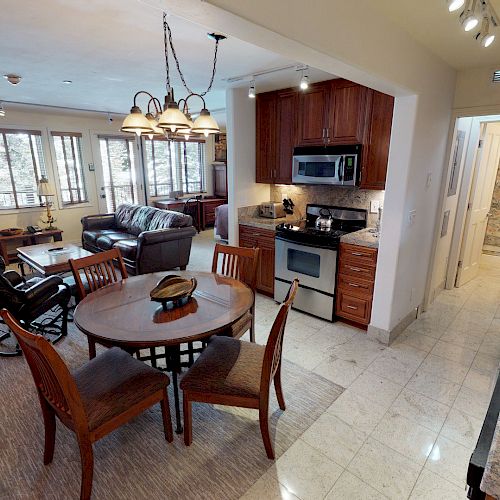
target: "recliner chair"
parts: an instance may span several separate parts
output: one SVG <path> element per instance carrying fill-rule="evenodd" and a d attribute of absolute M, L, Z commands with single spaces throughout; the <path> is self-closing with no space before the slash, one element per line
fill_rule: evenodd
<path fill-rule="evenodd" d="M 54 343 L 67 334 L 68 304 L 71 297 L 70 289 L 59 276 L 52 276 L 45 278 L 36 277 L 27 280 L 18 273 L 12 270 L 5 270 L 5 262 L 0 255 L 0 309 L 5 308 L 28 329 L 37 333 L 55 335 Z M 17 345 L 15 351 L 9 352 L 0 352 L 0 356 L 12 356 L 22 354 Z M 10 332 L 0 333 L 0 342 L 10 336 Z M 53 309 L 53 314 L 48 316 L 41 321 L 36 320 Z"/>

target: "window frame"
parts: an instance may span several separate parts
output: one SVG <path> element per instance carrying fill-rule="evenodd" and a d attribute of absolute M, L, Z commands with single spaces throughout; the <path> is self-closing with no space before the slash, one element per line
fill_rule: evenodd
<path fill-rule="evenodd" d="M 56 179 L 56 184 L 58 193 L 59 209 L 69 209 L 77 207 L 91 206 L 91 194 L 89 188 L 89 184 L 85 168 L 84 153 L 84 133 L 77 131 L 56 131 L 50 130 L 48 134 L 52 159 L 52 167 L 54 170 L 54 176 Z M 79 154 L 80 158 L 81 172 L 81 179 L 83 191 L 87 199 L 70 202 L 64 202 L 63 191 L 60 180 L 56 148 L 54 138 L 57 137 L 75 137 L 79 139 L 79 147 L 77 152 L 73 145 L 73 140 L 71 151 L 75 154 Z M 64 168 L 69 169 L 65 159 L 66 166 Z M 69 181 L 67 186 L 70 186 Z"/>
<path fill-rule="evenodd" d="M 193 195 L 206 193 L 207 187 L 206 170 L 207 144 L 204 139 L 197 139 L 191 138 L 187 140 L 179 139 L 169 139 L 161 137 L 154 137 L 153 139 L 143 136 L 143 146 L 142 144 L 143 154 L 144 175 L 147 185 L 147 193 L 148 199 L 153 200 L 168 196 L 168 194 L 158 194 L 157 188 L 152 189 L 152 186 L 149 181 L 147 142 L 167 142 L 179 148 L 179 153 L 184 160 L 179 165 L 174 161 L 170 162 L 172 184 L 172 190 L 178 190 L 178 169 L 182 169 L 181 176 L 181 188 L 186 195 Z M 200 190 L 192 191 L 185 190 L 189 183 L 187 180 L 188 176 L 187 173 L 188 169 L 186 159 L 186 143 L 194 143 L 204 148 L 199 155 L 201 156 L 200 160 Z M 153 190 L 155 194 L 151 194 Z"/>
<path fill-rule="evenodd" d="M 38 129 L 17 125 L 8 125 L 0 128 L 0 141 L 6 141 L 5 134 L 28 134 L 40 137 L 40 154 L 39 159 L 43 165 L 45 172 L 45 176 L 51 181 L 53 181 L 50 157 L 47 157 L 47 146 L 45 132 L 42 128 Z M 44 200 L 40 199 L 39 203 L 31 205 L 25 205 L 19 206 L 17 202 L 16 191 L 14 184 L 13 191 L 16 206 L 6 207 L 0 207 L 0 215 L 4 215 L 15 214 L 21 212 L 39 212 L 45 205 Z M 12 168 L 8 151 L 7 152 L 7 160 L 9 168 L 9 175 L 13 184 Z M 34 161 L 33 154 L 33 146 L 30 139 L 30 149 L 32 157 L 32 161 Z M 38 184 L 38 170 L 34 169 L 35 180 Z"/>

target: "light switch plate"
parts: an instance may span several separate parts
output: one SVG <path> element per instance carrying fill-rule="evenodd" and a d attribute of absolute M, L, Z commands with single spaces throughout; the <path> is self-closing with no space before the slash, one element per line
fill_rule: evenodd
<path fill-rule="evenodd" d="M 370 213 L 376 214 L 377 213 L 378 213 L 380 206 L 380 201 L 378 200 L 372 200 L 370 203 Z"/>
<path fill-rule="evenodd" d="M 408 216 L 408 225 L 411 226 L 414 224 L 416 216 L 416 210 L 410 210 Z"/>

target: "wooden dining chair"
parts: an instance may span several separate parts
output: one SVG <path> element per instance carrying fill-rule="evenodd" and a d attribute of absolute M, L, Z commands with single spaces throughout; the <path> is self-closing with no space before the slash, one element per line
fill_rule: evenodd
<path fill-rule="evenodd" d="M 269 459 L 274 459 L 274 452 L 269 432 L 269 422 L 268 415 L 270 384 L 274 382 L 278 402 L 281 409 L 285 411 L 285 404 L 281 382 L 281 359 L 284 330 L 288 313 L 298 288 L 298 280 L 295 278 L 273 324 L 267 344 L 263 346 L 229 337 L 213 337 L 206 348 L 181 380 L 180 387 L 183 391 L 184 429 L 184 441 L 188 447 L 192 441 L 192 402 L 201 402 L 258 409 L 260 428 L 266 452 Z"/>
<path fill-rule="evenodd" d="M 167 390 L 170 381 L 167 375 L 133 358 L 124 351 L 116 347 L 108 350 L 71 373 L 63 360 L 51 344 L 41 336 L 30 333 L 23 328 L 5 308 L 0 313 L 4 321 L 14 333 L 22 349 L 32 373 L 41 406 L 45 429 L 44 465 L 52 462 L 54 452 L 57 416 L 62 423 L 76 434 L 80 450 L 82 473 L 80 499 L 87 500 L 91 495 L 93 476 L 93 443 L 124 424 L 156 403 L 161 405 L 165 438 L 169 442 L 173 442 L 173 437 Z"/>
<path fill-rule="evenodd" d="M 237 247 L 226 245 L 216 244 L 214 251 L 212 266 L 212 272 L 233 278 L 243 282 L 251 288 L 254 294 L 254 299 L 252 307 L 245 315 L 232 325 L 228 334 L 235 338 L 241 337 L 246 331 L 250 330 L 250 341 L 255 343 L 255 298 L 258 263 L 260 252 L 260 248 L 251 248 Z"/>
<path fill-rule="evenodd" d="M 70 267 L 72 271 L 76 286 L 79 300 L 83 300 L 88 293 L 91 293 L 107 285 L 127 278 L 128 274 L 119 249 L 112 249 L 104 252 L 100 252 L 90 256 L 77 259 L 69 259 Z M 90 337 L 88 337 L 89 353 L 89 359 L 93 359 L 96 355 L 96 348 L 95 341 Z"/>

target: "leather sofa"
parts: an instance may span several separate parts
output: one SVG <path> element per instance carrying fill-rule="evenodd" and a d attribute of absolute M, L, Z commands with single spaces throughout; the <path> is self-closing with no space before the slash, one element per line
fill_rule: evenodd
<path fill-rule="evenodd" d="M 82 236 L 82 245 L 84 249 L 95 253 L 115 248 L 120 250 L 128 272 L 132 275 L 169 270 L 176 268 L 185 269 L 189 261 L 192 239 L 196 232 L 192 224 L 191 216 L 176 212 L 146 206 L 123 204 L 117 208 L 116 213 L 86 216 L 80 219 L 83 227 Z"/>

